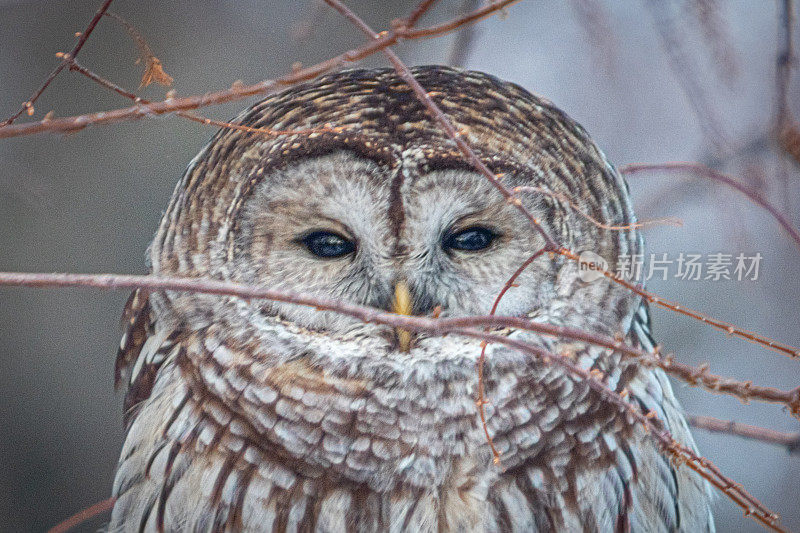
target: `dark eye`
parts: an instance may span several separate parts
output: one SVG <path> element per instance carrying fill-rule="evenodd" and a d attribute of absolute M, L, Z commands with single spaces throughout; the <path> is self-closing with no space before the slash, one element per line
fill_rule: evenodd
<path fill-rule="evenodd" d="M 300 241 L 312 254 L 322 258 L 336 258 L 344 256 L 355 251 L 355 243 L 352 241 L 336 233 L 325 231 L 314 231 L 301 238 Z"/>
<path fill-rule="evenodd" d="M 443 248 L 466 251 L 479 251 L 488 248 L 497 236 L 495 232 L 487 228 L 478 226 L 474 226 L 455 233 L 451 233 L 445 236 L 443 240 Z"/>

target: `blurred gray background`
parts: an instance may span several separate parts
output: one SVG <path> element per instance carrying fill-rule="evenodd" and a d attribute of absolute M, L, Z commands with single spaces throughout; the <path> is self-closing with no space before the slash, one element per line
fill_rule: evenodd
<path fill-rule="evenodd" d="M 769 138 L 775 104 L 774 74 L 779 35 L 779 1 L 527 0 L 478 25 L 464 65 L 513 81 L 552 100 L 585 126 L 615 164 L 693 159 L 712 163 L 762 190 L 798 222 L 798 166 L 778 159 Z M 108 496 L 123 435 L 120 395 L 113 390 L 113 361 L 119 337 L 119 314 L 128 294 L 82 289 L 58 290 L 2 288 L 0 300 L 0 531 L 41 531 L 73 513 Z M 174 116 L 90 129 L 71 135 L 41 135 L 0 141 L 0 270 L 44 271 L 144 273 L 144 252 L 178 177 L 214 130 Z M 652 174 L 630 179 L 640 217 L 677 216 L 685 226 L 646 229 L 649 250 L 658 253 L 763 253 L 759 281 L 651 281 L 649 287 L 664 297 L 785 342 L 799 346 L 800 254 L 772 220 L 730 191 L 695 178 Z M 182 96 L 223 88 L 239 78 L 248 83 L 285 74 L 296 60 L 308 65 L 362 43 L 361 36 L 333 13 L 306 2 L 117 0 L 111 7 L 142 31 Z M 24 1 L 0 1 L 0 119 L 14 112 L 58 62 L 53 53 L 70 50 L 100 0 Z M 798 386 L 800 363 L 724 335 L 690 319 L 656 309 L 654 316 L 656 337 L 682 360 L 695 364 L 708 361 L 715 372 L 782 388 Z M 702 452 L 784 518 L 787 528 L 800 531 L 800 458 L 773 446 L 695 431 Z M 81 63 L 128 88 L 136 89 L 141 73 L 136 50 L 121 27 L 106 18 L 81 53 Z M 675 385 L 687 411 L 797 432 L 800 424 L 775 405 L 743 405 L 734 399 Z M 36 105 L 36 118 L 53 109 L 58 116 L 125 106 L 127 102 L 74 73 L 63 73 Z M 453 36 L 402 45 L 397 50 L 412 64 L 447 62 Z M 378 29 L 410 10 L 411 1 L 350 1 L 350 5 Z M 719 531 L 759 531 L 727 498 L 718 497 L 716 512 Z M 446 0 L 422 22 L 442 21 L 458 13 L 462 0 Z M 225 121 L 248 103 L 242 102 L 203 111 Z M 789 98 L 797 115 L 800 81 L 795 74 Z M 150 87 L 140 94 L 153 99 L 163 98 L 164 88 Z M 297 24 L 308 21 L 314 32 L 298 39 Z M 82 530 L 93 531 L 104 521 L 90 521 Z M 672 61 L 663 46 L 664 37 L 672 43 Z M 362 64 L 384 66 L 378 55 Z M 707 101 L 698 115 L 691 105 Z"/>

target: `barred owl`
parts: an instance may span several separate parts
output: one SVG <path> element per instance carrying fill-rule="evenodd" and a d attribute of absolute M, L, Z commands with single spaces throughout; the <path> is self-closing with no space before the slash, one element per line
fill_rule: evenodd
<path fill-rule="evenodd" d="M 125 384 L 126 435 L 113 488 L 116 499 L 109 530 L 353 531 L 713 531 L 708 487 L 696 474 L 672 464 L 641 427 L 627 423 L 625 414 L 560 367 L 496 344 L 488 347 L 485 368 L 487 428 L 503 458 L 495 465 L 476 411 L 478 340 L 455 336 L 399 335 L 389 328 L 298 305 L 207 294 L 137 291 L 126 305 L 126 328 L 117 362 L 117 380 Z M 242 129 L 222 129 L 192 162 L 177 186 L 147 255 L 152 274 L 212 278 L 308 294 L 391 311 L 405 298 L 413 315 L 486 315 L 507 279 L 544 241 L 527 222 L 464 158 L 452 140 L 442 133 L 406 83 L 391 70 L 351 70 L 329 75 L 266 98 L 237 117 L 239 125 L 297 132 L 276 137 Z M 615 267 L 620 256 L 642 252 L 626 184 L 578 124 L 544 99 L 483 73 L 434 66 L 413 68 L 413 73 L 483 161 L 509 187 L 531 185 L 519 198 L 556 240 L 574 251 L 592 250 Z M 647 309 L 636 295 L 605 279 L 583 282 L 573 261 L 545 255 L 533 261 L 502 300 L 496 313 L 625 337 L 636 346 L 652 350 Z M 667 378 L 659 369 L 643 368 L 604 348 L 508 329 L 495 332 L 570 356 L 585 369 L 599 370 L 608 388 L 628 391 L 635 408 L 653 412 L 680 443 L 694 445 Z M 588 221 L 564 203 L 567 197 L 597 221 L 628 228 L 614 232 Z"/>

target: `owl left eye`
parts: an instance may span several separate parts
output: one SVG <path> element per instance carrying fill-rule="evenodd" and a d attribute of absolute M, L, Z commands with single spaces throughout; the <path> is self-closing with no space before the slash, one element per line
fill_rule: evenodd
<path fill-rule="evenodd" d="M 473 226 L 457 232 L 445 235 L 442 245 L 445 249 L 449 249 L 465 251 L 478 251 L 483 250 L 489 247 L 497 236 L 497 233 L 488 228 L 477 226 Z"/>
<path fill-rule="evenodd" d="M 300 241 L 312 254 L 322 258 L 338 258 L 349 254 L 355 251 L 355 243 L 352 241 L 336 233 L 325 231 L 314 231 L 301 238 Z"/>

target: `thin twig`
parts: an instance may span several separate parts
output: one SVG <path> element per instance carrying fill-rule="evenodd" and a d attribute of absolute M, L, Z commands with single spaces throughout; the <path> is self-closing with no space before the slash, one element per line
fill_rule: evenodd
<path fill-rule="evenodd" d="M 487 403 L 485 396 L 485 389 L 484 372 L 487 343 L 483 341 L 481 347 L 481 351 L 478 362 L 478 398 L 477 403 L 479 410 L 479 415 L 487 441 L 494 457 L 495 462 L 500 464 L 500 453 L 495 447 L 492 436 L 489 432 L 486 420 L 485 407 Z M 517 279 L 527 268 L 528 266 L 545 252 L 544 247 L 533 254 L 523 262 L 507 281 L 495 299 L 490 312 L 490 316 L 495 315 L 497 309 L 504 295 L 514 286 Z"/>
<path fill-rule="evenodd" d="M 111 497 L 94 504 L 82 510 L 66 519 L 49 529 L 47 533 L 65 533 L 94 517 L 111 510 L 117 498 Z"/>
<path fill-rule="evenodd" d="M 466 25 L 471 24 L 488 17 L 522 0 L 493 0 L 495 1 L 486 2 L 484 6 L 468 14 L 437 25 L 430 26 L 426 28 L 409 30 L 406 22 L 401 19 L 393 26 L 400 32 L 404 39 L 409 40 L 434 37 L 452 32 L 454 30 Z"/>
<path fill-rule="evenodd" d="M 688 172 L 699 176 L 728 186 L 738 191 L 755 204 L 764 209 L 774 218 L 794 242 L 795 246 L 800 250 L 800 233 L 778 209 L 765 199 L 754 189 L 740 183 L 731 177 L 699 163 L 681 162 L 666 162 L 668 163 L 645 164 L 628 164 L 618 169 L 620 173 L 627 176 L 643 172 L 657 171 L 676 172 L 684 173 Z"/>
<path fill-rule="evenodd" d="M 79 39 L 75 46 L 69 54 L 65 54 L 60 64 L 52 71 L 39 88 L 33 94 L 29 99 L 22 104 L 20 110 L 0 123 L 0 130 L 10 125 L 26 111 L 29 115 L 33 115 L 34 104 L 55 78 L 69 63 L 69 59 L 77 57 L 89 37 L 109 7 L 113 0 L 105 0 L 96 13 L 84 31 L 80 33 Z"/>
<path fill-rule="evenodd" d="M 582 210 L 581 208 L 575 201 L 571 200 L 567 194 L 535 186 L 518 186 L 513 189 L 513 193 L 526 192 L 534 192 L 555 198 L 565 203 L 575 212 L 597 227 L 603 229 L 611 231 L 621 231 L 657 225 L 668 225 L 678 227 L 683 225 L 682 221 L 675 217 L 664 217 L 653 219 L 642 220 L 634 223 L 623 225 L 611 225 L 603 223 Z"/>
<path fill-rule="evenodd" d="M 422 0 L 412 11 L 409 16 L 405 19 L 405 23 L 407 27 L 411 28 L 415 27 L 420 18 L 433 7 L 433 5 L 439 0 Z"/>
<path fill-rule="evenodd" d="M 712 432 L 728 434 L 772 444 L 786 448 L 790 454 L 800 454 L 800 432 L 790 433 L 781 432 L 766 428 L 730 421 L 721 420 L 713 417 L 693 415 L 687 415 L 687 421 L 691 426 Z"/>
<path fill-rule="evenodd" d="M 320 133 L 325 132 L 341 132 L 347 128 L 333 126 L 317 128 L 311 128 L 295 130 L 279 130 L 263 127 L 256 128 L 228 122 L 214 120 L 191 112 L 177 111 L 174 115 L 205 125 L 211 125 L 217 127 L 242 131 L 250 133 L 256 133 L 271 136 Z M 70 70 L 80 73 L 100 85 L 116 93 L 137 103 L 148 105 L 153 102 L 138 96 L 90 70 L 73 59 L 70 65 Z"/>
<path fill-rule="evenodd" d="M 392 327 L 424 332 L 441 336 L 451 332 L 456 328 L 514 328 L 553 337 L 579 341 L 614 350 L 625 356 L 640 359 L 644 365 L 660 367 L 680 379 L 715 392 L 732 395 L 744 401 L 755 400 L 784 405 L 797 416 L 800 412 L 800 388 L 789 391 L 755 385 L 708 373 L 707 368 L 697 368 L 677 362 L 670 354 L 656 358 L 651 354 L 626 345 L 621 340 L 579 329 L 536 322 L 522 317 L 484 316 L 449 318 L 435 318 L 396 315 L 373 308 L 355 305 L 335 300 L 211 279 L 110 274 L 25 273 L 17 272 L 0 272 L 0 286 L 96 288 L 103 290 L 144 289 L 150 292 L 163 291 L 189 292 L 233 296 L 249 300 L 262 299 L 306 306 L 325 311 L 331 311 L 355 318 L 366 323 L 378 323 Z"/>
<path fill-rule="evenodd" d="M 420 29 L 410 29 L 402 24 L 391 30 L 382 33 L 380 37 L 368 43 L 311 66 L 295 70 L 289 74 L 274 80 L 266 80 L 250 85 L 233 84 L 230 88 L 204 94 L 163 100 L 146 105 L 142 104 L 112 110 L 21 124 L 11 124 L 0 127 L 0 139 L 48 132 L 63 133 L 78 131 L 93 125 L 105 125 L 157 116 L 180 111 L 184 111 L 241 100 L 252 96 L 268 94 L 275 91 L 316 77 L 346 64 L 361 60 L 402 40 L 410 40 L 440 36 L 464 25 L 473 23 L 489 16 L 521 0 L 503 0 L 488 4 L 473 12 L 456 18 L 448 22 Z"/>

